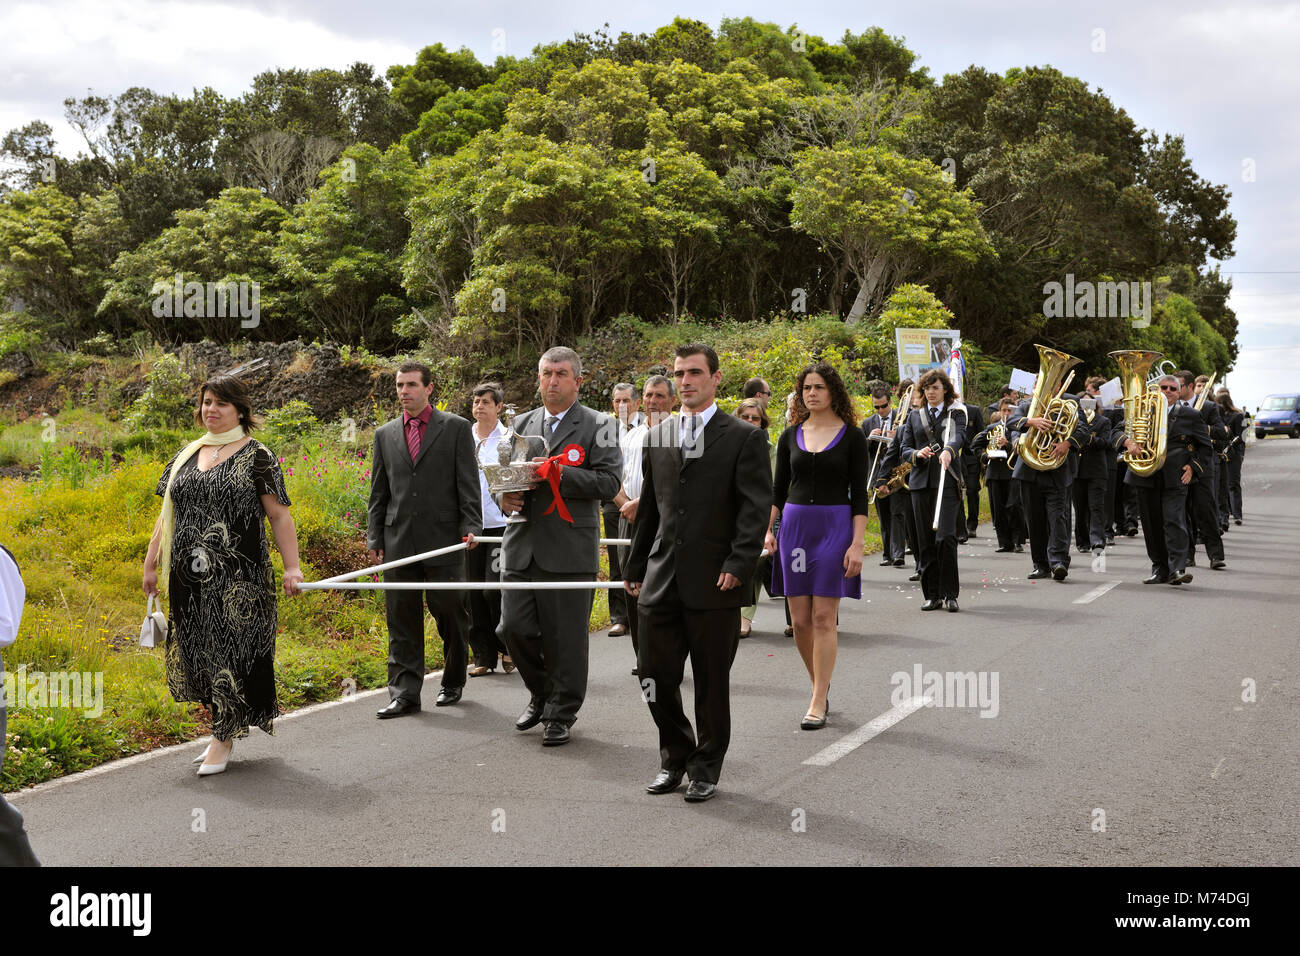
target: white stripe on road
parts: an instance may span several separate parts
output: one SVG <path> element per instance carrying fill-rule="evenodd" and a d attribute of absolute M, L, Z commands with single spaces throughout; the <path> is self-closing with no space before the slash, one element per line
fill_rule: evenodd
<path fill-rule="evenodd" d="M 1120 579 L 1098 586 L 1081 597 L 1074 600 L 1073 604 L 1088 604 L 1105 594 L 1112 589 L 1122 583 Z"/>
<path fill-rule="evenodd" d="M 802 762 L 806 765 L 828 766 L 859 747 L 933 700 L 932 696 L 914 697 L 882 714 L 825 749 Z"/>

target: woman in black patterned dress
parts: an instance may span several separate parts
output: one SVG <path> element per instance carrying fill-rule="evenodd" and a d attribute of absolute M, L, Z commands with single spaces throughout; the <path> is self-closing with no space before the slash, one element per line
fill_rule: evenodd
<path fill-rule="evenodd" d="M 145 560 L 143 587 L 147 594 L 157 594 L 160 576 L 167 584 L 170 614 L 165 658 L 169 690 L 176 701 L 201 701 L 212 713 L 213 741 L 200 759 L 199 776 L 225 770 L 235 737 L 247 736 L 251 725 L 271 734 L 278 711 L 273 668 L 277 616 L 274 580 L 264 523 L 268 517 L 285 566 L 283 586 L 286 594 L 298 594 L 301 581 L 296 534 L 278 460 L 265 446 L 248 436 L 256 425 L 245 388 L 235 377 L 220 376 L 203 384 L 194 420 L 208 431 L 169 461 L 155 492 L 165 500 Z"/>

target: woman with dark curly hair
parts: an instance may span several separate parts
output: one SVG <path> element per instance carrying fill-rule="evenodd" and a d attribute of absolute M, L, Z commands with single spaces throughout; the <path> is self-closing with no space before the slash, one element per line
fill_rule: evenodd
<path fill-rule="evenodd" d="M 296 533 L 277 456 L 249 435 L 257 424 L 245 386 L 233 376 L 219 375 L 201 385 L 194 420 L 207 431 L 170 460 L 155 489 L 164 502 L 145 559 L 142 589 L 150 596 L 166 590 L 170 611 L 165 653 L 168 687 L 175 701 L 200 701 L 211 711 L 213 741 L 196 761 L 201 777 L 225 771 L 235 738 L 247 736 L 251 725 L 271 734 L 278 709 L 273 671 L 277 613 L 273 571 L 264 526 L 268 518 L 284 563 L 283 587 L 286 594 L 298 595 L 303 578 L 299 563 Z"/>
<path fill-rule="evenodd" d="M 773 590 L 782 589 L 788 599 L 796 644 L 812 684 L 812 698 L 800 728 L 810 731 L 824 727 L 829 710 L 827 694 L 837 651 L 837 622 L 839 601 L 844 597 L 860 598 L 863 545 L 868 513 L 869 449 L 842 378 L 831 365 L 821 361 L 802 370 L 795 389 L 795 424 L 785 430 L 778 441 L 772 508 L 765 547 L 778 558 L 773 563 Z M 781 516 L 779 543 L 770 525 Z"/>

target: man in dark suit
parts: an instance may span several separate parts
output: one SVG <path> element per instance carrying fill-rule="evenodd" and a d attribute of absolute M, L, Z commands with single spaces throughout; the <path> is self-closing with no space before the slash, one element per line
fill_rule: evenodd
<path fill-rule="evenodd" d="M 530 445 L 552 457 L 572 445 L 582 450 L 582 463 L 562 466 L 558 501 L 546 480 L 527 492 L 513 492 L 499 496 L 503 513 L 521 513 L 528 520 L 508 525 L 502 546 L 503 582 L 593 581 L 599 568 L 600 502 L 614 498 L 620 487 L 622 459 L 614 420 L 577 402 L 583 369 L 578 353 L 566 347 L 554 347 L 543 354 L 538 365 L 542 407 L 521 414 L 512 425 L 518 434 L 530 436 Z M 514 725 L 522 732 L 544 721 L 543 746 L 558 746 L 570 741 L 570 729 L 585 698 L 588 670 L 588 628 L 594 593 L 592 588 L 505 590 L 499 631 L 531 695 L 529 703 Z M 560 508 L 564 507 L 572 520 L 566 520 Z"/>
<path fill-rule="evenodd" d="M 1081 413 L 1076 426 L 1068 437 L 1053 444 L 1053 454 L 1061 463 L 1053 468 L 1040 471 L 1031 467 L 1021 454 L 1013 472 L 1013 477 L 1021 482 L 1022 501 L 1029 531 L 1033 569 L 1027 578 L 1036 579 L 1051 576 L 1059 582 L 1067 578 L 1070 561 L 1068 507 L 1070 488 L 1078 468 L 1079 453 L 1087 436 L 1087 426 Z M 1050 423 L 1043 417 L 1028 417 L 1033 396 L 1020 403 L 1008 422 L 1009 436 L 1015 445 L 1024 434 L 1049 430 Z M 1078 409 L 1077 397 L 1064 393 L 1061 398 Z"/>
<path fill-rule="evenodd" d="M 921 610 L 935 610 L 946 605 L 949 612 L 958 612 L 959 582 L 957 560 L 957 525 L 961 494 L 958 456 L 965 442 L 963 403 L 958 402 L 947 374 L 937 369 L 930 369 L 921 376 L 918 386 L 925 398 L 922 407 L 909 412 L 902 429 L 901 459 L 914 465 L 908 475 L 908 483 L 918 536 L 919 572 L 925 602 Z M 945 471 L 943 498 L 937 530 L 933 522 L 941 475 Z"/>
<path fill-rule="evenodd" d="M 1168 583 L 1177 586 L 1193 580 L 1185 565 L 1187 553 L 1186 500 L 1188 489 L 1196 474 L 1204 474 L 1212 448 L 1207 428 L 1195 410 L 1178 402 L 1180 383 L 1173 375 L 1163 377 L 1159 382 L 1160 392 L 1169 404 L 1166 432 L 1166 457 L 1161 469 L 1149 477 L 1138 476 L 1131 468 L 1126 473 L 1125 482 L 1137 488 L 1142 528 L 1153 572 L 1144 584 Z M 1142 447 L 1119 430 L 1113 437 L 1115 448 L 1133 455 Z"/>
<path fill-rule="evenodd" d="M 906 416 L 906 410 L 892 410 L 889 389 L 882 387 L 873 391 L 872 400 L 875 412 L 861 423 L 862 432 L 868 437 L 874 471 L 869 477 L 869 484 L 872 488 L 887 476 L 881 465 L 887 460 L 888 446 L 893 437 L 894 430 Z M 904 566 L 906 545 L 901 520 L 895 533 L 892 510 L 895 500 L 906 503 L 906 498 L 895 499 L 891 496 L 876 496 L 876 507 L 882 539 L 882 553 L 881 566 Z M 872 440 L 874 435 L 882 440 Z"/>
<path fill-rule="evenodd" d="M 682 404 L 682 414 L 651 429 L 643 450 L 643 481 L 624 587 L 638 599 L 639 627 L 638 667 L 643 693 L 659 731 L 661 771 L 646 791 L 657 794 L 673 792 L 688 774 L 687 802 L 701 802 L 714 796 L 730 736 L 729 672 L 739 642 L 740 610 L 746 603 L 766 532 L 772 499 L 772 479 L 766 438 L 760 429 L 720 411 L 713 399 L 721 379 L 716 352 L 706 344 L 677 347 L 673 375 Z M 688 655 L 694 676 L 697 737 L 682 709 L 680 687 Z"/>
<path fill-rule="evenodd" d="M 1097 399 L 1091 395 L 1080 400 L 1081 415 L 1086 427 L 1086 435 L 1079 459 L 1079 469 L 1072 486 L 1072 496 L 1075 519 L 1075 542 L 1079 553 L 1103 554 L 1105 546 L 1105 509 L 1108 475 L 1113 469 L 1114 450 L 1111 444 L 1110 418 L 1097 405 Z M 1089 379 L 1089 385 L 1098 379 Z"/>
<path fill-rule="evenodd" d="M 965 440 L 959 462 L 965 482 L 964 502 L 959 502 L 957 533 L 957 543 L 965 543 L 968 537 L 976 537 L 979 523 L 981 464 L 978 452 L 972 449 L 971 441 L 984 430 L 984 418 L 978 406 L 963 402 L 967 415 L 963 424 Z"/>
<path fill-rule="evenodd" d="M 1220 570 L 1226 567 L 1226 556 L 1219 525 L 1216 500 L 1218 455 L 1211 454 L 1206 460 L 1205 474 L 1196 476 L 1188 490 L 1187 503 L 1188 550 L 1187 565 L 1194 566 L 1197 540 L 1204 542 L 1211 569 Z M 1226 444 L 1227 432 L 1219 405 L 1208 397 L 1197 414 L 1206 426 L 1211 442 Z M 1179 404 L 1197 411 L 1194 406 L 1207 377 L 1196 377 L 1188 369 L 1176 372 L 1180 383 Z"/>
<path fill-rule="evenodd" d="M 453 545 L 481 533 L 482 517 L 478 469 L 470 423 L 461 418 L 438 411 L 429 404 L 432 387 L 429 369 L 418 362 L 406 362 L 396 374 L 396 388 L 403 415 L 379 427 L 374 436 L 368 518 L 367 544 L 372 562 L 391 561 Z M 387 589 L 385 599 L 389 638 L 388 684 L 391 702 L 376 714 L 381 720 L 418 712 L 424 677 L 424 602 L 433 615 L 444 647 L 444 673 L 436 707 L 458 703 L 466 680 L 470 620 L 466 593 L 458 590 L 423 591 Z M 465 553 L 454 552 L 385 571 L 385 581 L 464 581 Z"/>

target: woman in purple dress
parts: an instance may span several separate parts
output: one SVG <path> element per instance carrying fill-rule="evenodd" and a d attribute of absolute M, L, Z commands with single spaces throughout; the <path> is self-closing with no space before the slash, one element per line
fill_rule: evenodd
<path fill-rule="evenodd" d="M 825 726 L 829 710 L 827 694 L 836 657 L 838 608 L 841 597 L 861 598 L 860 574 L 868 509 L 869 450 L 841 376 L 828 363 L 819 362 L 803 370 L 796 385 L 795 422 L 778 440 L 771 515 L 765 547 L 780 558 L 773 562 L 773 589 L 782 588 L 788 600 L 796 645 L 810 678 L 813 693 L 801 729 L 814 730 Z M 780 542 L 773 537 L 770 524 L 780 515 Z"/>

